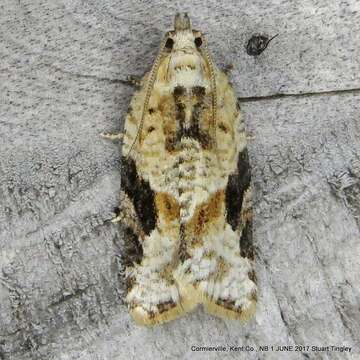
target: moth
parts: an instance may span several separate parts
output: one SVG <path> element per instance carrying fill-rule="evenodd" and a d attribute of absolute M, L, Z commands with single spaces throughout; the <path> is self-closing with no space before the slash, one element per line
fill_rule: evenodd
<path fill-rule="evenodd" d="M 246 320 L 254 314 L 257 300 L 257 289 L 252 246 L 252 216 L 250 175 L 245 128 L 235 94 L 226 74 L 218 69 L 211 60 L 204 35 L 191 27 L 190 19 L 186 13 L 175 15 L 174 30 L 167 32 L 161 44 L 159 53 L 151 69 L 140 82 L 140 88 L 133 96 L 125 122 L 123 134 L 109 134 L 105 136 L 111 139 L 122 138 L 121 201 L 119 214 L 113 221 L 120 222 L 124 245 L 122 260 L 125 267 L 127 294 L 125 299 L 132 317 L 138 324 L 152 325 L 172 320 L 202 304 L 206 312 L 224 318 Z"/>

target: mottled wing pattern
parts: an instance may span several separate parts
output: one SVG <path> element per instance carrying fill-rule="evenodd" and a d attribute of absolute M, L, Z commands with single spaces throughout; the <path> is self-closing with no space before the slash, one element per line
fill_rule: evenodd
<path fill-rule="evenodd" d="M 218 141 L 216 149 L 204 150 L 203 157 L 214 160 L 207 163 L 202 174 L 198 174 L 195 183 L 201 183 L 205 194 L 204 200 L 199 202 L 190 221 L 186 223 L 186 246 L 189 256 L 177 268 L 175 272 L 181 291 L 186 302 L 196 301 L 203 304 L 208 312 L 221 317 L 247 320 L 255 311 L 257 289 L 254 275 L 252 250 L 250 170 L 247 152 L 245 128 L 236 101 L 235 95 L 225 75 L 216 69 L 216 81 L 218 89 L 218 119 L 216 132 Z M 202 161 L 195 158 L 194 163 L 200 165 Z"/>
<path fill-rule="evenodd" d="M 145 168 L 152 168 L 152 176 L 156 178 L 161 171 L 161 153 L 163 149 L 157 149 L 157 143 L 163 143 L 159 139 L 162 129 L 158 107 L 150 108 L 145 118 L 145 125 L 141 143 L 136 145 L 129 155 L 131 148 L 137 136 L 142 115 L 144 96 L 144 89 L 140 89 L 133 97 L 129 111 L 125 121 L 125 127 L 121 173 L 121 187 L 124 199 L 120 205 L 123 216 L 121 226 L 125 244 L 130 245 L 125 250 L 123 259 L 131 259 L 135 251 L 137 255 L 135 261 L 126 261 L 127 295 L 126 300 L 129 306 L 130 312 L 137 323 L 149 325 L 169 320 L 183 312 L 177 287 L 172 274 L 178 250 L 179 216 L 179 206 L 172 196 L 164 192 L 158 191 L 153 188 L 147 172 L 142 170 L 141 164 L 145 163 Z M 135 229 L 130 223 L 127 214 L 134 214 L 138 224 Z"/>
<path fill-rule="evenodd" d="M 127 291 L 126 299 L 132 316 L 140 324 L 150 325 L 168 321 L 200 304 L 210 313 L 223 317 L 245 320 L 255 312 L 257 286 L 253 268 L 250 174 L 244 124 L 237 105 L 235 95 L 226 75 L 215 68 L 208 55 L 203 36 L 199 31 L 192 30 L 187 15 L 178 14 L 175 20 L 175 30 L 167 33 L 164 44 L 151 72 L 144 77 L 141 88 L 133 97 L 125 123 L 121 177 L 121 192 L 122 234 L 125 244 L 122 262 L 126 265 Z"/>

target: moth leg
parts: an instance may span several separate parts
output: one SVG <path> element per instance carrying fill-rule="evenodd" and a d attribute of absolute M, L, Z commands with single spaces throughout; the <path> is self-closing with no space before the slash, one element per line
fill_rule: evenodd
<path fill-rule="evenodd" d="M 132 75 L 128 75 L 125 81 L 130 85 L 137 87 L 141 87 L 142 85 L 142 77 L 140 77 Z"/>
<path fill-rule="evenodd" d="M 124 218 L 124 214 L 121 213 L 118 215 L 115 214 L 115 217 L 112 219 L 111 220 L 112 223 L 115 223 L 123 221 L 125 217 Z"/>
<path fill-rule="evenodd" d="M 122 140 L 124 135 L 125 134 L 121 132 L 119 133 L 103 133 L 99 134 L 102 135 L 100 136 L 106 139 L 113 140 Z"/>
<path fill-rule="evenodd" d="M 233 64 L 228 64 L 224 65 L 224 66 L 222 70 L 226 75 L 229 75 L 234 68 Z"/>

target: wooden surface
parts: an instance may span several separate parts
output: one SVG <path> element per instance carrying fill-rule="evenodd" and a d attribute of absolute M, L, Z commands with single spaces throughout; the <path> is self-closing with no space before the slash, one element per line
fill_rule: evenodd
<path fill-rule="evenodd" d="M 186 1 L 77 1 L 3 0 L 0 7 L 0 360 L 44 359 L 48 360 L 169 359 L 353 359 L 360 350 L 360 102 L 360 5 L 357 0 L 329 1 Z M 100 132 L 120 129 L 133 89 L 119 81 L 129 75 L 141 75 L 151 66 L 164 32 L 172 26 L 172 18 L 177 11 L 189 11 L 195 27 L 206 33 L 214 60 L 219 66 L 233 65 L 232 80 L 241 102 L 248 130 L 253 137 L 250 148 L 255 194 L 255 238 L 260 295 L 257 316 L 246 325 L 210 317 L 200 309 L 177 321 L 151 329 L 134 326 L 122 302 L 123 289 L 118 277 L 118 256 L 122 243 L 117 228 L 108 221 L 119 199 L 119 146 L 100 139 Z M 329 352 L 191 352 L 192 346 L 248 345 L 258 349 L 259 345 L 351 346 L 352 353 Z M 279 34 L 259 58 L 249 57 L 245 49 L 248 39 L 255 33 Z"/>

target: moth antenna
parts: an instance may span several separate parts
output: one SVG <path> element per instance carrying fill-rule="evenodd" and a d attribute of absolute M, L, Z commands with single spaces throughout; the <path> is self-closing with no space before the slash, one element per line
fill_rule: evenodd
<path fill-rule="evenodd" d="M 204 39 L 204 43 L 202 49 L 203 52 L 205 56 L 210 72 L 210 76 L 212 91 L 212 116 L 213 136 L 213 140 L 215 147 L 217 146 L 216 135 L 217 113 L 217 89 L 216 80 L 213 62 L 212 62 L 207 45 L 206 39 Z"/>
<path fill-rule="evenodd" d="M 141 134 L 142 132 L 145 115 L 148 109 L 148 105 L 153 87 L 155 82 L 159 67 L 161 58 L 162 58 L 165 45 L 167 38 L 166 36 L 161 43 L 160 48 L 160 50 L 155 60 L 150 72 L 149 77 L 147 84 L 145 97 L 144 104 L 138 130 L 134 140 L 126 156 L 127 157 L 129 156 L 139 138 L 140 138 L 141 141 Z"/>

